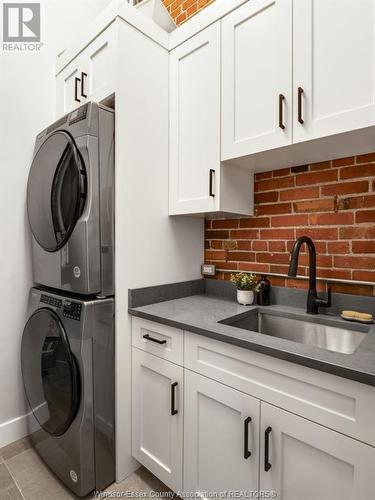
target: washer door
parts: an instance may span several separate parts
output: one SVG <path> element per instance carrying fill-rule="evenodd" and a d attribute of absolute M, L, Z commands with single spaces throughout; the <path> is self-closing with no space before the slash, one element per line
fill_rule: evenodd
<path fill-rule="evenodd" d="M 21 363 L 23 380 L 26 396 L 30 407 L 39 424 L 45 431 L 54 436 L 59 436 L 65 433 L 74 419 L 79 407 L 80 385 L 79 376 L 75 361 L 70 349 L 68 340 L 62 324 L 58 316 L 51 309 L 41 308 L 36 311 L 27 322 L 23 333 L 21 349 Z"/>
<path fill-rule="evenodd" d="M 83 210 L 86 197 L 86 172 L 82 158 L 72 137 L 64 131 L 56 131 L 47 137 L 40 147 L 35 155 L 30 171 L 27 189 L 27 208 L 29 221 L 32 232 L 36 240 L 43 249 L 49 252 L 54 252 L 63 247 L 68 240 Z"/>

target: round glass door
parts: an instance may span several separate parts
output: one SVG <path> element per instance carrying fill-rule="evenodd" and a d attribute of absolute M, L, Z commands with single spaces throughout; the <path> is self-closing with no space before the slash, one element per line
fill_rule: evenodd
<path fill-rule="evenodd" d="M 68 240 L 83 210 L 86 197 L 86 172 L 82 158 L 71 136 L 63 131 L 58 131 L 51 134 L 42 144 L 35 155 L 30 171 L 27 189 L 27 208 L 29 221 L 32 232 L 36 240 L 42 248 L 49 252 L 54 252 L 63 247 Z"/>
<path fill-rule="evenodd" d="M 64 328 L 58 316 L 51 309 L 43 308 L 38 310 L 31 316 L 26 325 L 23 333 L 21 349 L 21 363 L 23 380 L 26 396 L 32 412 L 42 428 L 51 435 L 60 436 L 66 432 L 78 411 L 80 386 L 79 376 L 75 361 L 71 352 Z"/>

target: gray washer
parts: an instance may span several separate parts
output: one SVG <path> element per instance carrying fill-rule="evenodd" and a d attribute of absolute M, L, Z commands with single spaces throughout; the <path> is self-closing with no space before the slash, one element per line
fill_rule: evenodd
<path fill-rule="evenodd" d="M 84 300 L 32 287 L 29 302 L 29 318 L 22 337 L 21 358 L 22 374 L 26 397 L 31 411 L 28 418 L 29 437 L 37 452 L 56 475 L 78 496 L 84 496 L 94 489 L 102 490 L 115 480 L 115 416 L 114 393 L 115 388 L 114 361 L 114 324 L 115 304 L 114 299 Z"/>
<path fill-rule="evenodd" d="M 114 294 L 114 134 L 115 128 L 114 111 L 96 103 L 87 103 L 66 115 L 39 134 L 36 139 L 35 149 L 27 186 L 27 211 L 33 238 L 33 275 L 35 283 L 52 288 L 85 295 L 110 296 Z"/>

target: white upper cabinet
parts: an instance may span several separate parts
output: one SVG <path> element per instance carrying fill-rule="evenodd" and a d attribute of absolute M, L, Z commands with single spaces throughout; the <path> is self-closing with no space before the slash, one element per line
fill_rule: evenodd
<path fill-rule="evenodd" d="M 170 53 L 170 109 L 169 214 L 174 215 L 206 214 L 216 212 L 247 215 L 253 215 L 253 174 L 235 166 L 221 165 L 220 159 L 221 97 L 221 26 L 219 21 L 182 44 Z"/>
<path fill-rule="evenodd" d="M 294 143 L 375 125 L 375 0 L 294 0 L 294 88 Z"/>
<path fill-rule="evenodd" d="M 108 97 L 115 92 L 116 76 L 117 28 L 116 23 L 114 23 L 97 37 L 77 56 L 57 75 L 57 115 L 58 117 L 67 113 L 89 100 L 99 102 Z"/>
<path fill-rule="evenodd" d="M 196 494 L 198 498 L 206 498 L 205 492 L 248 491 L 258 489 L 259 460 L 259 422 L 260 404 L 259 400 L 214 381 L 190 371 L 186 369 L 185 373 L 184 454 L 184 490 Z"/>
<path fill-rule="evenodd" d="M 170 214 L 184 213 L 205 212 L 216 210 L 220 171 L 220 21 L 196 35 L 171 52 L 170 61 Z"/>
<path fill-rule="evenodd" d="M 87 70 L 87 89 L 88 99 L 97 102 L 99 102 L 110 95 L 115 92 L 116 78 L 116 62 L 117 40 L 117 25 L 113 24 L 108 28 L 91 43 L 84 52 L 84 57 Z"/>
<path fill-rule="evenodd" d="M 57 87 L 56 90 L 56 97 L 57 101 L 56 104 L 57 118 L 67 113 L 80 105 L 80 96 L 82 93 L 82 75 L 83 77 L 83 86 L 84 84 L 83 66 L 82 58 L 78 56 L 66 67 L 58 74 L 56 82 Z"/>
<path fill-rule="evenodd" d="M 358 500 L 374 500 L 375 480 L 372 466 L 375 462 L 375 449 L 367 445 L 275 407 L 261 402 L 261 459 L 260 490 L 275 490 L 279 500 Z"/>
<path fill-rule="evenodd" d="M 285 164 L 292 165 L 369 152 L 373 150 L 373 139 L 375 123 L 375 0 L 249 0 L 222 19 L 222 126 L 221 157 L 222 161 L 241 159 L 234 164 L 255 170 L 279 168 Z M 313 140 L 322 138 L 318 148 Z M 302 142 L 306 144 L 293 147 Z"/>
<path fill-rule="evenodd" d="M 225 17 L 222 23 L 222 159 L 225 160 L 290 144 L 292 139 L 292 0 L 251 0 Z"/>

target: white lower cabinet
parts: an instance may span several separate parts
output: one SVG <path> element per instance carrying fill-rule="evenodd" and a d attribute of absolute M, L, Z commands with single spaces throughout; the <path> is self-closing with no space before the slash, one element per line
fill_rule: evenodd
<path fill-rule="evenodd" d="M 146 352 L 133 347 L 132 352 L 132 455 L 156 476 L 174 491 L 182 490 L 183 397 L 183 368 Z"/>
<path fill-rule="evenodd" d="M 257 490 L 259 467 L 259 423 L 260 401 L 231 388 L 185 369 L 184 436 L 184 491 L 197 494 L 199 498 L 209 498 L 209 492 L 244 491 Z"/>
<path fill-rule="evenodd" d="M 184 491 L 196 494 L 201 498 L 208 498 L 210 493 L 239 492 L 250 495 L 251 491 L 269 495 L 275 494 L 279 500 L 371 500 L 375 489 L 375 480 L 371 464 L 375 464 L 375 448 L 254 398 L 234 389 L 185 369 L 184 438 Z"/>
<path fill-rule="evenodd" d="M 374 500 L 375 482 L 374 468 L 375 460 L 375 449 L 372 447 L 283 410 L 262 402 L 261 407 L 261 461 L 260 490 L 275 490 L 278 500 L 338 500 Z"/>
<path fill-rule="evenodd" d="M 265 356 L 260 360 L 255 359 L 252 352 L 209 339 L 211 358 L 204 352 L 205 338 L 175 329 L 175 342 L 184 342 L 183 367 L 148 352 L 148 342 L 138 342 L 139 324 L 135 321 L 133 325 L 133 340 L 141 348 L 133 347 L 132 414 L 132 447 L 134 457 L 174 491 L 203 499 L 218 495 L 221 499 L 226 491 L 231 497 L 242 494 L 242 498 L 275 498 L 282 500 L 373 500 L 375 489 L 375 447 L 336 431 L 343 429 L 339 422 L 308 411 L 309 406 L 290 406 L 290 395 L 284 386 L 274 386 L 274 377 L 285 377 L 281 363 L 285 363 L 291 383 L 299 377 L 305 385 L 305 399 L 311 398 L 307 384 L 311 369 L 298 367 L 302 372 L 294 373 L 292 364 L 278 360 Z M 335 390 L 338 401 L 346 394 L 342 388 L 351 382 L 341 379 L 341 385 L 330 386 L 339 378 L 327 374 L 327 390 Z M 217 354 L 223 350 L 221 360 L 222 376 L 218 382 L 216 370 L 204 373 L 205 367 L 215 367 L 214 350 Z M 142 320 L 142 327 L 154 335 L 171 334 L 147 320 Z M 265 365 L 261 375 L 262 385 L 273 390 L 260 392 L 257 382 L 257 360 Z M 364 441 L 371 442 L 370 436 L 371 430 L 365 419 L 359 418 L 355 425 L 365 425 Z M 356 383 L 358 392 L 365 388 L 368 400 L 374 398 L 373 388 Z M 233 377 L 240 362 L 247 367 L 241 378 Z M 276 403 L 270 404 L 276 387 L 280 396 Z M 194 361 L 198 343 L 200 364 Z M 361 412 L 371 413 L 370 406 L 361 408 Z M 227 358 L 231 357 L 233 363 L 228 365 L 224 356 L 226 350 Z M 326 397 L 321 400 L 329 407 L 330 399 Z M 313 418 L 321 419 L 324 424 L 313 422 Z M 348 428 L 357 435 L 356 428 Z M 357 405 L 364 406 L 360 398 Z M 293 409 L 288 411 L 279 407 Z"/>

